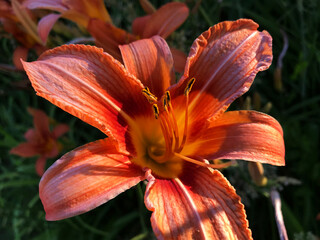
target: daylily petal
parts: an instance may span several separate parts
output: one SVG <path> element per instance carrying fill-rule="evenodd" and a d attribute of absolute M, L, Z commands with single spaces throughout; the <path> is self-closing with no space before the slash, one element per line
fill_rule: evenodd
<path fill-rule="evenodd" d="M 153 36 L 158 35 L 165 38 L 171 34 L 175 30 L 185 21 L 189 14 L 189 10 L 187 6 L 183 3 L 176 2 L 172 2 L 164 5 L 160 8 L 153 14 L 151 16 L 146 25 L 145 23 L 145 27 L 141 33 L 141 38 L 149 38 Z"/>
<path fill-rule="evenodd" d="M 187 58 L 186 54 L 183 52 L 179 50 L 174 48 L 170 48 L 174 62 L 174 68 L 176 72 L 182 73 L 184 70 Z"/>
<path fill-rule="evenodd" d="M 49 119 L 47 115 L 42 111 L 37 109 L 29 108 L 28 107 L 28 112 L 32 115 L 33 119 L 34 126 L 37 132 L 43 137 L 45 137 L 49 135 L 50 134 L 49 123 Z"/>
<path fill-rule="evenodd" d="M 0 20 L 5 19 L 9 19 L 13 21 L 17 22 L 18 20 L 14 13 L 12 8 L 10 2 L 8 2 L 5 0 L 0 0 L 0 15 L 2 19 Z"/>
<path fill-rule="evenodd" d="M 44 17 L 39 21 L 38 26 L 38 32 L 39 36 L 43 43 L 46 43 L 48 36 L 51 30 L 55 23 L 61 16 L 61 14 L 48 14 L 48 15 Z"/>
<path fill-rule="evenodd" d="M 62 3 L 67 6 L 71 10 L 73 10 L 82 14 L 90 18 L 96 18 L 101 20 L 105 22 L 110 22 L 111 24 L 111 19 L 105 7 L 104 1 L 102 0 L 89 0 L 91 1 L 85 0 L 62 0 Z"/>
<path fill-rule="evenodd" d="M 175 76 L 173 68 L 173 61 L 171 53 L 169 48 L 167 44 L 164 39 L 158 36 L 155 36 L 150 39 L 145 39 L 133 42 L 127 45 L 119 46 L 126 69 L 132 74 L 140 80 L 143 84 L 149 88 L 152 93 L 158 97 L 161 97 L 165 91 L 175 79 Z"/>
<path fill-rule="evenodd" d="M 39 133 L 34 129 L 29 129 L 24 135 L 25 139 L 29 142 L 36 142 L 39 137 Z"/>
<path fill-rule="evenodd" d="M 35 165 L 35 168 L 38 175 L 41 176 L 45 173 L 44 172 L 46 161 L 47 160 L 45 156 L 42 156 L 38 158 Z"/>
<path fill-rule="evenodd" d="M 25 61 L 27 60 L 27 58 L 29 50 L 28 48 L 21 46 L 19 46 L 14 50 L 13 55 L 13 62 L 16 68 L 20 70 L 23 70 L 23 68 L 22 64 L 20 60 L 21 59 Z"/>
<path fill-rule="evenodd" d="M 90 19 L 87 29 L 90 34 L 95 38 L 97 46 L 99 46 L 103 48 L 105 52 L 107 52 L 113 56 L 115 58 L 120 61 L 122 61 L 121 54 L 118 46 L 120 45 L 129 43 L 134 41 L 138 38 L 125 31 L 112 25 L 112 24 L 104 22 L 98 19 Z"/>
<path fill-rule="evenodd" d="M 39 152 L 37 148 L 32 144 L 27 142 L 28 143 L 22 143 L 15 147 L 10 150 L 10 153 L 13 154 L 23 157 L 31 157 L 39 154 Z"/>
<path fill-rule="evenodd" d="M 149 21 L 150 21 L 151 15 L 148 15 L 144 16 L 135 18 L 132 24 L 132 32 L 133 34 L 138 36 L 142 36 L 144 30 Z"/>
<path fill-rule="evenodd" d="M 171 95 L 182 95 L 186 85 L 190 78 L 196 78 L 190 94 L 190 115 L 201 116 L 208 118 L 217 116 L 225 111 L 232 101 L 247 91 L 250 87 L 254 78 L 258 72 L 266 69 L 270 66 L 272 59 L 272 37 L 265 31 L 261 32 L 257 31 L 258 24 L 250 20 L 243 19 L 234 22 L 228 21 L 220 23 L 212 27 L 197 38 L 191 48 L 187 62 L 184 75 L 178 84 L 171 89 L 176 92 Z"/>
<path fill-rule="evenodd" d="M 61 0 L 25 0 L 22 5 L 30 9 L 46 9 L 55 11 L 60 12 L 66 11 L 68 10 L 67 6 L 63 4 Z"/>
<path fill-rule="evenodd" d="M 35 42 L 41 43 L 41 41 L 37 33 L 37 26 L 35 22 L 34 22 L 30 13 L 31 12 L 28 12 L 26 8 L 22 6 L 18 0 L 11 0 L 11 1 L 12 8 L 19 21 L 23 26 L 26 32 L 32 37 Z"/>
<path fill-rule="evenodd" d="M 156 10 L 155 8 L 149 0 L 139 0 L 139 2 L 141 6 L 147 14 L 151 14 L 155 12 Z"/>
<path fill-rule="evenodd" d="M 60 124 L 54 128 L 52 132 L 53 139 L 54 138 L 56 139 L 63 135 L 67 132 L 69 131 L 69 126 L 65 124 Z"/>
<path fill-rule="evenodd" d="M 115 197 L 119 194 L 135 185 L 144 179 L 144 174 L 141 169 L 133 165 L 127 156 L 119 153 L 115 144 L 109 139 L 104 139 L 80 147 L 68 153 L 54 163 L 44 174 L 40 182 L 40 197 L 45 209 L 47 220 L 59 220 L 81 214 L 90 210 L 102 204 Z"/>
<path fill-rule="evenodd" d="M 199 155 L 212 159 L 240 159 L 283 166 L 285 163 L 285 151 L 282 128 L 276 120 L 270 116 L 265 114 L 253 111 L 231 111 L 223 114 L 217 119 L 212 121 L 201 137 L 198 141 L 187 146 L 186 149 L 185 155 L 191 154 L 196 156 Z M 195 151 L 193 152 L 186 153 L 189 151 Z"/>
<path fill-rule="evenodd" d="M 184 175 L 179 180 L 178 178 L 169 180 L 165 179 L 156 179 L 148 176 L 149 182 L 147 186 L 145 198 L 145 203 L 148 209 L 153 211 L 151 221 L 154 232 L 158 239 L 214 239 L 218 240 L 243 239 L 243 240 L 252 239 L 245 213 L 244 208 L 240 201 L 240 197 L 236 194 L 234 189 L 218 170 L 211 170 L 201 167 L 189 166 Z"/>
<path fill-rule="evenodd" d="M 71 21 L 72 21 L 85 28 L 88 26 L 88 23 L 90 19 L 90 17 L 82 13 L 72 9 L 67 11 L 66 11 L 61 14 L 61 17 L 68 19 Z"/>
<path fill-rule="evenodd" d="M 150 107 L 145 104 L 145 98 L 141 92 L 143 87 L 141 83 L 126 71 L 122 65 L 100 49 L 91 46 L 77 45 L 70 45 L 66 46 L 62 46 L 46 52 L 40 56 L 39 60 L 31 63 L 23 62 L 25 69 L 34 88 L 38 94 L 64 110 L 99 129 L 110 137 L 116 138 L 119 142 L 124 143 L 124 137 L 126 132 L 127 122 L 131 120 L 131 116 L 142 114 L 152 114 Z"/>

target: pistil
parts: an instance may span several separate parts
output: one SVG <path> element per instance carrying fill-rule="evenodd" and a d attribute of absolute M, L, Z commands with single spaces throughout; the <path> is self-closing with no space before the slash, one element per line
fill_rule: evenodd
<path fill-rule="evenodd" d="M 210 164 L 193 159 L 194 158 L 187 157 L 178 153 L 175 153 L 173 154 L 183 160 L 190 162 L 197 165 L 205 167 L 209 167 L 217 169 L 225 168 L 232 165 L 233 163 L 232 161 L 224 163 L 218 164 Z"/>

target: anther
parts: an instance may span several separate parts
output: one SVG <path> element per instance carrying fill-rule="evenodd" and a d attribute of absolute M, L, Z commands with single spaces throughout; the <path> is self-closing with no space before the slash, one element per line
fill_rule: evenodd
<path fill-rule="evenodd" d="M 168 91 L 165 92 L 166 98 L 168 103 L 170 103 L 171 99 L 170 92 Z"/>
<path fill-rule="evenodd" d="M 158 119 L 159 115 L 159 109 L 157 105 L 158 104 L 154 104 L 152 105 L 153 109 L 155 118 Z"/>
<path fill-rule="evenodd" d="M 189 94 L 193 85 L 195 81 L 195 78 L 191 78 L 188 83 L 185 89 L 184 93 L 186 97 L 185 117 L 185 123 L 183 136 L 181 144 L 178 149 L 177 151 L 178 153 L 181 152 L 186 142 L 188 131 L 188 116 L 189 98 Z"/>
<path fill-rule="evenodd" d="M 191 78 L 188 83 L 185 89 L 184 94 L 187 95 L 188 95 L 191 90 L 192 87 L 195 81 L 195 78 Z"/>
<path fill-rule="evenodd" d="M 167 111 L 168 104 L 167 99 L 166 97 L 163 97 L 163 106 L 165 111 Z"/>
<path fill-rule="evenodd" d="M 157 97 L 151 93 L 148 87 L 146 87 L 142 90 L 142 94 L 146 97 L 149 102 L 149 103 L 154 104 L 157 102 Z"/>

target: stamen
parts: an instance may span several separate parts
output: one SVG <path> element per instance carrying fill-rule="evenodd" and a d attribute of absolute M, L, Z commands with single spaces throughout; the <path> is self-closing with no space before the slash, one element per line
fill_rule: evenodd
<path fill-rule="evenodd" d="M 174 155 L 175 155 L 183 160 L 193 163 L 197 165 L 205 167 L 209 167 L 217 169 L 225 168 L 230 166 L 234 164 L 233 163 L 232 161 L 220 164 L 209 164 L 202 162 L 199 161 L 185 156 L 178 153 L 174 153 Z"/>
<path fill-rule="evenodd" d="M 157 101 L 157 97 L 153 94 L 151 93 L 148 87 L 146 87 L 142 90 L 142 94 L 146 97 L 150 104 L 155 104 Z"/>
<path fill-rule="evenodd" d="M 163 131 L 166 144 L 166 147 L 165 152 L 163 156 L 164 161 L 168 160 L 168 159 L 172 153 L 172 142 L 173 140 L 172 135 L 170 131 L 168 131 L 169 125 L 168 127 L 168 123 L 165 119 L 161 119 L 160 123 L 162 131 Z"/>
<path fill-rule="evenodd" d="M 179 132 L 176 119 L 174 113 L 171 102 L 171 99 L 170 92 L 168 91 L 165 92 L 164 102 L 167 106 L 166 105 L 165 109 L 167 112 L 169 120 L 171 123 L 172 128 L 174 136 L 175 136 L 175 152 L 178 148 L 179 144 Z"/>
<path fill-rule="evenodd" d="M 186 88 L 185 89 L 184 93 L 186 97 L 185 115 L 185 123 L 183 137 L 181 144 L 178 150 L 177 151 L 178 153 L 181 152 L 186 142 L 188 131 L 188 116 L 189 98 L 189 94 L 195 81 L 195 78 L 191 78 L 188 83 Z"/>

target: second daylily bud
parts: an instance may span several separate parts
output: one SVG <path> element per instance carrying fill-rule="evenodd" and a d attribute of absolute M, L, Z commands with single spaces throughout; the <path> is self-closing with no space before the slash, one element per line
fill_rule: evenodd
<path fill-rule="evenodd" d="M 277 67 L 274 72 L 274 87 L 277 91 L 281 92 L 283 88 L 281 73 L 282 75 L 282 68 Z"/>
<path fill-rule="evenodd" d="M 140 4 L 143 9 L 147 14 L 151 14 L 155 12 L 156 12 L 156 8 L 154 7 L 150 1 L 146 0 L 139 0 Z"/>
<path fill-rule="evenodd" d="M 253 98 L 253 102 L 252 106 L 253 104 L 253 109 L 256 110 L 260 110 L 261 108 L 261 97 L 259 93 L 258 92 L 254 92 Z"/>
<path fill-rule="evenodd" d="M 266 185 L 268 180 L 264 175 L 264 169 L 262 164 L 258 162 L 249 162 L 248 165 L 248 169 L 251 177 L 254 183 L 258 186 L 264 186 Z"/>
<path fill-rule="evenodd" d="M 261 112 L 268 113 L 270 112 L 272 107 L 272 103 L 270 102 L 268 102 L 261 110 Z"/>
<path fill-rule="evenodd" d="M 251 97 L 249 96 L 247 97 L 246 97 L 243 103 L 243 109 L 248 110 L 252 109 Z"/>

